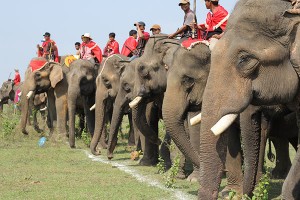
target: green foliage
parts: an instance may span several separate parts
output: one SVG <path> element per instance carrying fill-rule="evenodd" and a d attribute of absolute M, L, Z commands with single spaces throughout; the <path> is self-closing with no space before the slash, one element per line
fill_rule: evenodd
<path fill-rule="evenodd" d="M 18 122 L 19 115 L 9 115 L 6 113 L 2 113 L 1 116 L 1 134 L 3 138 L 5 138 L 14 134 L 15 133 L 15 129 Z"/>
<path fill-rule="evenodd" d="M 233 200 L 237 193 L 235 190 L 231 190 L 229 193 L 229 200 Z"/>
<path fill-rule="evenodd" d="M 158 164 L 156 166 L 158 170 L 158 173 L 161 174 L 165 173 L 166 171 L 165 161 L 159 156 L 158 160 L 159 160 Z"/>
<path fill-rule="evenodd" d="M 91 138 L 90 134 L 87 132 L 85 128 L 84 128 L 81 135 L 81 138 L 85 145 L 87 145 L 88 148 L 90 146 Z"/>
<path fill-rule="evenodd" d="M 164 174 L 165 186 L 168 188 L 173 188 L 175 187 L 176 177 L 179 171 L 180 156 L 178 154 L 175 158 L 171 168 L 169 169 L 167 173 Z"/>

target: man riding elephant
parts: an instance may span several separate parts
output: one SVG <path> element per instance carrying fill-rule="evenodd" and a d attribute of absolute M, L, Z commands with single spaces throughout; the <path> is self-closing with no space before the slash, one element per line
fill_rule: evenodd
<path fill-rule="evenodd" d="M 50 61 L 52 61 L 59 62 L 58 49 L 56 44 L 55 41 L 51 40 L 50 38 L 51 34 L 48 32 L 47 32 L 42 36 L 44 36 L 44 40 L 42 46 L 38 45 L 40 44 L 37 45 L 38 51 L 38 57 L 43 57 Z"/>

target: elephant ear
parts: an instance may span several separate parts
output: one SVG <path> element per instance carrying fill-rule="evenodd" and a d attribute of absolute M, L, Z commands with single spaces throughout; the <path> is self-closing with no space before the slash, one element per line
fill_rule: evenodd
<path fill-rule="evenodd" d="M 116 66 L 117 73 L 121 76 L 124 71 L 126 66 L 125 62 L 119 61 L 118 60 L 118 64 Z"/>
<path fill-rule="evenodd" d="M 58 64 L 52 63 L 50 69 L 50 73 L 49 80 L 50 78 L 52 88 L 56 88 L 55 87 L 57 84 L 58 83 L 63 79 L 63 74 L 62 67 Z"/>

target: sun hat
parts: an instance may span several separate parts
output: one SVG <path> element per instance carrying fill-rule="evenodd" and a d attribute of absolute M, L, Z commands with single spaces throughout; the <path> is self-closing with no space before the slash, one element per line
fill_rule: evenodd
<path fill-rule="evenodd" d="M 161 29 L 160 25 L 156 24 L 154 24 L 150 29 L 151 32 L 153 28 L 154 29 L 158 29 L 161 30 Z"/>
<path fill-rule="evenodd" d="M 180 7 L 183 3 L 184 4 L 190 3 L 190 0 L 181 0 L 179 4 Z"/>
<path fill-rule="evenodd" d="M 83 37 L 90 38 L 92 41 L 92 38 L 90 34 L 91 33 L 85 33 L 85 34 L 81 36 Z"/>

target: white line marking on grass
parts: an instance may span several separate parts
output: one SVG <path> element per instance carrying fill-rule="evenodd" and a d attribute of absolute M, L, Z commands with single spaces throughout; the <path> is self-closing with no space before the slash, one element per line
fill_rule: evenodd
<path fill-rule="evenodd" d="M 174 198 L 178 199 L 179 200 L 185 200 L 196 199 L 194 196 L 186 194 L 181 191 L 174 189 L 167 188 L 159 182 L 153 179 L 149 178 L 146 177 L 140 174 L 139 173 L 137 170 L 132 169 L 129 167 L 123 164 L 121 164 L 115 161 L 109 161 L 102 158 L 100 157 L 102 156 L 97 156 L 93 155 L 86 150 L 84 150 L 85 154 L 93 161 L 100 162 L 106 164 L 111 165 L 128 174 L 129 174 L 140 182 L 145 183 L 148 185 L 162 189 L 162 190 L 174 193 Z"/>

